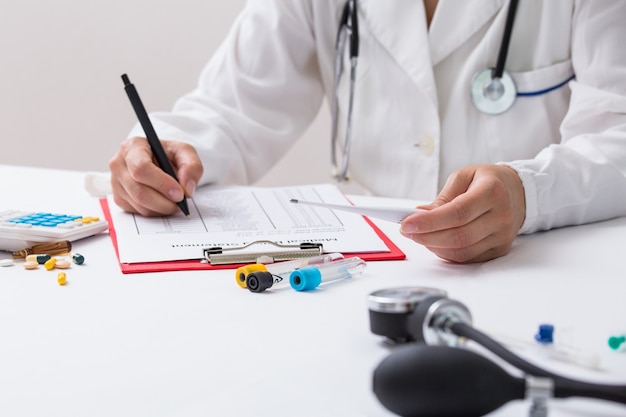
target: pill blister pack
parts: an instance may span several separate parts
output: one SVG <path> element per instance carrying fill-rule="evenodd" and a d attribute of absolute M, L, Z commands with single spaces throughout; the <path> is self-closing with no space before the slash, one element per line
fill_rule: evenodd
<path fill-rule="evenodd" d="M 0 212 L 0 250 L 13 251 L 20 250 L 37 243 L 64 240 L 73 241 L 94 235 L 108 229 L 107 222 L 97 217 L 93 217 L 78 215 L 38 212 L 29 212 L 21 210 L 6 210 Z"/>

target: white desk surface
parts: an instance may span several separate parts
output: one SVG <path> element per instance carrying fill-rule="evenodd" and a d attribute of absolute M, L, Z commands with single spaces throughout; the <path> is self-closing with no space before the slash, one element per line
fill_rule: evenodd
<path fill-rule="evenodd" d="M 626 234 L 626 218 L 520 237 L 509 255 L 480 265 L 457 265 L 444 262 L 399 234 L 397 225 L 378 221 L 379 226 L 407 253 L 406 261 L 369 262 L 365 275 L 308 293 L 299 293 L 287 288 L 254 294 L 235 285 L 233 270 L 121 274 L 108 234 L 75 242 L 74 249 L 86 257 L 86 264 L 68 269 L 68 286 L 58 286 L 55 271 L 28 271 L 17 265 L 0 269 L 0 416 L 94 417 L 292 416 L 392 416 L 377 400 L 371 390 L 372 372 L 390 350 L 370 331 L 366 298 L 373 290 L 398 286 L 425 286 L 442 288 L 471 309 L 476 327 L 486 332 L 507 334 L 531 342 L 540 322 L 555 324 L 555 338 L 564 333 L 580 347 L 601 355 L 602 372 L 546 360 L 538 364 L 568 376 L 595 381 L 626 383 L 626 352 L 615 352 L 607 347 L 608 336 L 626 332 L 626 271 L 623 239 Z M 83 188 L 84 173 L 0 165 L 2 209 L 28 209 L 102 215 L 97 199 L 89 196 Z M 626 407 L 602 401 L 570 399 L 550 401 L 550 416 L 626 416 Z M 529 402 L 516 400 L 490 414 L 495 417 L 526 416 Z M 353 196 L 352 201 L 383 205 L 388 200 Z"/>

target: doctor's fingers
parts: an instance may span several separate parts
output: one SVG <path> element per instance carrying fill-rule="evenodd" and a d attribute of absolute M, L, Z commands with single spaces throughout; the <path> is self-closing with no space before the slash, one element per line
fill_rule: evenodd
<path fill-rule="evenodd" d="M 473 182 L 476 172 L 479 166 L 468 166 L 470 167 L 465 167 L 458 170 L 449 175 L 444 186 L 435 199 L 429 204 L 417 207 L 424 209 L 429 210 L 449 203 L 455 199 L 456 197 L 465 193 Z"/>
<path fill-rule="evenodd" d="M 515 229 L 515 234 L 521 225 L 525 214 L 524 190 L 517 173 L 509 167 L 496 165 L 478 165 L 460 169 L 451 175 L 437 198 L 429 205 L 419 207 L 427 210 L 408 217 L 402 224 L 402 230 L 406 232 L 428 232 L 460 227 L 473 221 L 488 212 L 494 213 L 493 220 L 503 227 Z"/>
<path fill-rule="evenodd" d="M 163 140 L 162 143 L 165 151 L 172 163 L 180 184 L 184 187 L 186 197 L 192 197 L 203 173 L 203 165 L 195 148 L 191 145 L 184 142 Z"/>
<path fill-rule="evenodd" d="M 445 260 L 456 263 L 470 263 L 485 262 L 507 254 L 511 250 L 513 239 L 503 239 L 502 236 L 495 235 L 491 235 L 473 245 L 462 248 L 452 248 L 430 247 L 425 247 L 439 257 Z"/>
<path fill-rule="evenodd" d="M 508 222 L 501 217 L 497 212 L 489 211 L 469 223 L 459 227 L 455 227 L 444 230 L 440 230 L 429 232 L 403 233 L 403 235 L 429 248 L 430 250 L 442 252 L 459 252 L 453 257 L 455 261 L 464 262 L 476 256 L 481 252 L 490 249 L 495 246 L 507 245 L 515 239 L 516 235 L 513 228 L 509 226 Z M 491 247 L 484 247 L 488 245 Z"/>
<path fill-rule="evenodd" d="M 185 190 L 179 182 L 160 168 L 157 164 L 146 139 L 140 138 L 134 138 L 123 143 L 125 155 L 121 163 L 126 165 L 126 169 L 121 168 L 122 172 L 126 171 L 133 181 L 158 191 L 166 197 L 175 202 L 181 201 L 185 195 Z M 190 164 L 195 166 L 192 161 L 194 155 L 197 160 L 197 155 L 191 145 L 170 141 L 161 141 L 166 155 L 174 171 L 178 178 L 181 164 L 188 172 Z M 134 187 L 129 183 L 123 182 L 129 195 L 135 199 L 135 192 L 143 189 Z M 200 173 L 203 171 L 198 160 Z M 189 174 L 185 172 L 185 176 L 189 178 Z"/>
<path fill-rule="evenodd" d="M 438 206 L 419 206 L 425 210 L 411 215 L 404 220 L 401 225 L 401 233 L 405 234 L 418 234 L 431 233 L 439 231 L 446 231 L 459 228 L 469 224 L 492 210 L 493 206 L 490 201 L 481 196 L 481 193 L 472 192 L 463 194 L 457 197 L 449 203 Z"/>
<path fill-rule="evenodd" d="M 111 184 L 115 201 L 120 207 L 126 211 L 139 213 L 148 216 L 170 214 L 176 211 L 175 201 L 179 201 L 183 198 L 184 192 L 181 186 L 170 176 L 164 172 L 155 164 L 151 150 L 146 140 L 141 138 L 133 138 L 123 142 L 117 154 L 110 160 L 109 165 L 111 173 Z"/>
<path fill-rule="evenodd" d="M 177 205 L 165 197 L 160 193 L 142 184 L 136 182 L 129 178 L 122 180 L 120 176 L 112 176 L 111 181 L 113 196 L 115 203 L 126 212 L 137 213 L 149 217 L 168 215 L 176 213 L 179 209 Z"/>

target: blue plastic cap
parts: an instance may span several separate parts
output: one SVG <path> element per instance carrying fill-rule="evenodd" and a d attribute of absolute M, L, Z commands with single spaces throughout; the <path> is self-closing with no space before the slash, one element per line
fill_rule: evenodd
<path fill-rule="evenodd" d="M 321 284 L 322 280 L 321 274 L 318 268 L 310 266 L 294 270 L 290 275 L 289 281 L 292 288 L 297 291 L 307 291 L 312 290 L 316 288 Z"/>
<path fill-rule="evenodd" d="M 549 324 L 543 324 L 539 326 L 539 330 L 537 334 L 536 333 L 535 338 L 539 343 L 548 344 L 553 343 L 553 338 L 554 326 Z"/>

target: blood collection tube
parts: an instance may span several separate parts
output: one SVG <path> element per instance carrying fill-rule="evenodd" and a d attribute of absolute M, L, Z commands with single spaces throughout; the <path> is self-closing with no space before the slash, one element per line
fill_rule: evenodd
<path fill-rule="evenodd" d="M 253 292 L 262 292 L 276 284 L 286 280 L 291 272 L 296 269 L 312 265 L 319 265 L 343 259 L 345 257 L 340 253 L 330 253 L 317 256 L 302 258 L 294 260 L 274 263 L 262 264 L 258 263 L 244 266 L 237 269 L 236 274 L 236 283 L 243 288 L 247 288 Z"/>
<path fill-rule="evenodd" d="M 308 291 L 317 288 L 319 285 L 329 283 L 334 281 L 346 279 L 362 273 L 367 263 L 359 257 L 351 257 L 329 263 L 315 266 L 309 266 L 294 270 L 289 277 L 289 281 L 292 288 L 297 291 Z"/>
<path fill-rule="evenodd" d="M 247 288 L 247 279 L 250 274 L 257 272 L 267 272 L 267 268 L 264 264 L 257 263 L 253 264 L 250 264 L 239 267 L 235 272 L 235 279 L 237 284 L 242 288 Z"/>

